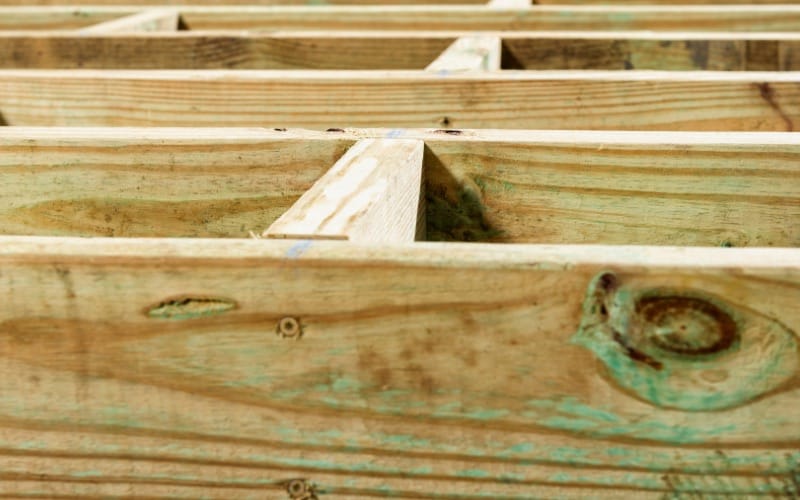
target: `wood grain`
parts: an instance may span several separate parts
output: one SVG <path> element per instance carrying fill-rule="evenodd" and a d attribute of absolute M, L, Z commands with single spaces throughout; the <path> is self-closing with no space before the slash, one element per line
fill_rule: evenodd
<path fill-rule="evenodd" d="M 620 69 L 691 70 L 796 70 L 800 51 L 800 35 L 789 33 L 722 33 L 582 32 L 485 32 L 478 35 L 466 35 L 462 32 L 386 31 L 250 33 L 223 31 L 200 32 L 196 31 L 115 34 L 103 32 L 119 30 L 118 20 L 81 30 L 79 34 L 68 32 L 0 31 L 0 52 L 11 56 L 0 61 L 0 67 L 12 69 L 73 69 L 84 68 L 107 69 L 386 69 L 439 69 L 500 68 L 500 39 L 503 44 L 503 67 L 517 69 Z M 455 57 L 461 61 L 444 64 L 431 62 L 445 49 L 448 60 Z"/>
<path fill-rule="evenodd" d="M 362 139 L 354 145 L 288 210 L 275 221 L 263 234 L 269 238 L 346 240 L 356 243 L 389 244 L 410 243 L 425 235 L 424 214 L 424 195 L 422 191 L 424 142 L 419 140 L 385 139 Z"/>
<path fill-rule="evenodd" d="M 180 17 L 178 11 L 174 9 L 149 9 L 134 15 L 128 16 L 97 24 L 79 30 L 81 34 L 90 33 L 138 32 L 169 31 L 174 31 L 180 28 Z"/>
<path fill-rule="evenodd" d="M 519 499 L 535 497 L 661 498 L 692 495 L 795 496 L 800 439 L 795 423 L 799 393 L 796 379 L 761 398 L 714 412 L 673 410 L 644 401 L 618 387 L 591 350 L 574 343 L 587 286 L 598 273 L 612 269 L 627 286 L 676 287 L 716 298 L 746 314 L 764 315 L 795 331 L 800 322 L 800 260 L 796 250 L 426 244 L 390 249 L 356 247 L 342 242 L 160 240 L 100 240 L 0 237 L 0 317 L 2 369 L 0 489 L 5 496 L 145 496 L 289 499 L 286 484 L 298 478 L 312 485 L 320 498 L 368 498 Z M 155 319 L 145 313 L 165 301 L 196 297 L 230 299 L 238 307 L 223 314 L 182 319 Z M 290 315 L 303 325 L 299 340 L 275 335 L 275 323 Z M 640 375 L 658 372 L 641 362 L 631 369 Z"/>
<path fill-rule="evenodd" d="M 212 136 L 196 130 L 197 139 L 174 139 L 166 142 L 156 133 L 130 141 L 121 136 L 103 138 L 101 133 L 77 147 L 60 144 L 40 144 L 33 148 L 32 143 L 4 138 L 0 154 L 0 234 L 28 235 L 206 237 L 247 237 L 250 231 L 259 232 L 291 206 L 347 149 L 349 141 L 318 141 L 307 143 L 298 137 L 283 139 L 280 132 L 269 136 L 238 133 L 230 130 Z"/>
<path fill-rule="evenodd" d="M 463 128 L 780 131 L 793 130 L 800 111 L 800 89 L 797 72 L 677 72 L 505 71 L 501 73 L 442 75 L 427 72 L 341 71 L 113 71 L 1 70 L 0 75 L 0 113 L 9 125 L 84 126 L 249 126 L 327 128 L 364 127 L 436 127 Z"/>
<path fill-rule="evenodd" d="M 744 247 L 800 247 L 800 226 L 790 223 L 800 217 L 800 148 L 793 133 L 612 132 L 479 130 L 351 130 L 324 132 L 253 129 L 94 129 L 5 127 L 0 130 L 0 171 L 5 189 L 0 197 L 0 232 L 16 234 L 159 236 L 177 235 L 246 236 L 266 211 L 274 219 L 358 140 L 369 138 L 424 141 L 428 238 L 440 240 L 507 242 L 511 243 L 632 244 Z M 116 216 L 109 222 L 90 210 L 92 192 L 102 193 L 109 204 L 128 199 L 127 218 Z M 266 208 L 247 214 L 244 228 L 233 217 L 244 193 Z M 159 225 L 164 200 L 186 208 L 182 219 L 172 214 Z M 217 212 L 199 209 L 213 200 L 218 203 Z"/>
<path fill-rule="evenodd" d="M 800 29 L 800 5 L 739 5 L 735 6 L 691 5 L 537 5 L 522 9 L 501 9 L 476 6 L 417 5 L 351 6 L 340 5 L 327 7 L 237 7 L 187 6 L 181 8 L 182 17 L 190 29 L 241 29 L 270 31 L 291 30 L 451 30 L 487 31 L 586 30 L 719 31 L 795 31 Z"/>
<path fill-rule="evenodd" d="M 0 58 L 0 68 L 103 69 L 399 69 L 422 69 L 432 61 L 456 39 L 457 35 L 399 36 L 384 33 L 377 35 L 353 33 L 341 34 L 334 33 L 310 35 L 301 33 L 273 34 L 258 34 L 238 32 L 177 32 L 100 34 L 93 26 L 77 34 L 66 32 L 24 32 L 0 31 L 0 54 L 9 54 L 8 58 Z"/>

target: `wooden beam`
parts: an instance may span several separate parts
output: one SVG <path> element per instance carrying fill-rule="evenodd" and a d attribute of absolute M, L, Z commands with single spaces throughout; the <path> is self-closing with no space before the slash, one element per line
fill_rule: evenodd
<path fill-rule="evenodd" d="M 99 34 L 123 32 L 139 32 L 178 31 L 180 23 L 180 16 L 178 11 L 174 9 L 150 9 L 136 14 L 113 20 L 107 21 L 81 29 L 78 33 L 85 34 Z"/>
<path fill-rule="evenodd" d="M 677 33 L 627 32 L 489 32 L 467 36 L 462 32 L 286 32 L 267 34 L 232 32 L 192 32 L 97 35 L 76 35 L 70 32 L 0 31 L 0 52 L 13 55 L 0 61 L 0 66 L 12 69 L 69 69 L 74 68 L 127 69 L 420 69 L 458 71 L 474 69 L 500 69 L 501 37 L 510 66 L 526 69 L 624 69 L 689 70 L 794 70 L 800 67 L 796 61 L 800 56 L 800 35 L 792 33 L 728 33 L 706 32 Z M 443 50 L 441 57 L 430 63 Z"/>
<path fill-rule="evenodd" d="M 800 147 L 793 133 L 613 132 L 481 130 L 352 130 L 323 132 L 255 129 L 47 128 L 3 127 L 0 134 L 0 234 L 107 236 L 242 236 L 268 218 L 276 219 L 354 143 L 365 138 L 425 141 L 427 240 L 554 244 L 638 244 L 731 247 L 800 247 L 800 225 L 785 223 L 800 218 Z"/>
<path fill-rule="evenodd" d="M 113 71 L 1 70 L 0 75 L 0 112 L 9 125 L 80 126 L 251 126 L 329 128 L 382 126 L 479 128 L 774 131 L 793 130 L 800 113 L 800 74 L 792 72 L 676 72 L 506 71 L 494 73 L 443 75 L 428 72 L 346 71 Z"/>
<path fill-rule="evenodd" d="M 443 53 L 427 66 L 426 70 L 435 72 L 488 71 L 495 71 L 501 68 L 501 53 L 502 43 L 499 36 L 466 36 L 459 38 L 448 47 Z"/>
<path fill-rule="evenodd" d="M 421 1 L 419 5 L 403 5 L 257 6 L 251 5 L 207 6 L 189 5 L 180 7 L 182 19 L 188 28 L 194 30 L 255 30 L 266 31 L 301 30 L 427 30 L 482 31 L 587 30 L 614 31 L 638 30 L 655 31 L 744 31 L 748 32 L 783 31 L 790 32 L 800 30 L 800 5 L 590 5 L 534 5 L 524 9 L 487 9 L 485 5 L 428 5 Z M 70 29 L 138 13 L 142 7 L 98 5 L 93 1 L 87 6 L 51 6 L 42 7 L 10 6 L 0 7 L 0 29 Z"/>
<path fill-rule="evenodd" d="M 132 487 L 141 496 L 181 498 L 288 497 L 288 487 L 329 499 L 422 497 L 519 499 L 535 497 L 659 498 L 683 494 L 794 495 L 800 431 L 795 424 L 800 398 L 796 379 L 785 380 L 796 363 L 796 342 L 789 332 L 800 324 L 800 260 L 797 250 L 424 244 L 388 249 L 321 241 L 21 238 L 0 237 L 0 287 L 2 455 L 0 485 L 5 495 L 90 496 L 125 495 Z M 734 317 L 738 348 L 703 357 L 639 346 L 621 329 L 617 341 L 607 330 L 586 328 L 594 298 L 615 296 L 620 304 L 649 297 L 648 307 L 675 294 L 662 320 L 679 320 L 681 311 L 719 325 Z M 694 374 L 699 377 L 680 392 L 669 388 Z M 642 389 L 656 383 L 663 401 Z M 626 313 L 609 304 L 607 311 L 615 320 Z"/>
<path fill-rule="evenodd" d="M 264 34 L 236 32 L 202 32 L 184 31 L 168 33 L 128 34 L 103 35 L 90 33 L 77 35 L 67 32 L 20 32 L 0 31 L 0 53 L 9 53 L 12 57 L 0 59 L 0 67 L 8 68 L 95 69 L 391 69 L 422 69 L 457 38 L 457 34 L 401 35 L 365 33 L 306 33 Z"/>
<path fill-rule="evenodd" d="M 424 143 L 418 140 L 364 139 L 357 143 L 286 212 L 263 233 L 265 237 L 276 238 L 348 240 L 357 243 L 392 244 L 412 242 L 425 235 L 423 197 L 421 192 Z"/>

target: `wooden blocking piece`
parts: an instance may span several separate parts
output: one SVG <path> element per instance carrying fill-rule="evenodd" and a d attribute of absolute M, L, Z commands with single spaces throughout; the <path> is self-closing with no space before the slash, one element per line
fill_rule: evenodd
<path fill-rule="evenodd" d="M 264 232 L 264 236 L 272 238 L 300 238 L 346 240 L 367 243 L 405 243 L 414 241 L 425 230 L 418 222 L 424 212 L 420 207 L 424 142 L 419 140 L 367 139 L 358 142 L 293 206 Z"/>
<path fill-rule="evenodd" d="M 526 8 L 531 6 L 531 0 L 489 0 L 487 5 L 491 8 L 496 9 L 511 9 Z"/>
<path fill-rule="evenodd" d="M 98 24 L 79 30 L 80 34 L 94 34 L 124 32 L 142 32 L 165 31 L 175 31 L 179 29 L 181 21 L 179 11 L 175 9 L 151 9 L 140 13 L 109 21 Z"/>
<path fill-rule="evenodd" d="M 448 72 L 471 71 L 492 71 L 499 70 L 501 66 L 501 56 L 502 42 L 499 36 L 466 36 L 459 38 L 452 44 L 435 60 L 427 66 L 426 70 L 439 72 L 444 71 Z"/>

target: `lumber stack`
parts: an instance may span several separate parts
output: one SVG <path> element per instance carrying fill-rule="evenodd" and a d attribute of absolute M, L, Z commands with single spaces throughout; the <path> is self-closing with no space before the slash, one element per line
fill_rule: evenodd
<path fill-rule="evenodd" d="M 0 4 L 0 404 L 0 497 L 17 498 L 485 499 L 574 498 L 794 498 L 800 495 L 800 250 L 800 41 L 800 2 L 680 2 L 520 1 L 361 2 L 257 2 L 72 0 L 68 3 L 2 0 Z"/>

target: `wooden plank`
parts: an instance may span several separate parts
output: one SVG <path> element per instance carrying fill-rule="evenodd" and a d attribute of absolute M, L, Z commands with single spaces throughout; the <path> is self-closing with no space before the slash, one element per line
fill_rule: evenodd
<path fill-rule="evenodd" d="M 323 34 L 288 33 L 284 34 L 258 34 L 238 32 L 190 32 L 118 34 L 110 35 L 89 33 L 77 35 L 67 32 L 0 32 L 0 53 L 8 53 L 10 57 L 0 59 L 0 68 L 101 69 L 374 69 L 422 69 L 457 38 L 456 34 L 431 34 L 427 36 L 359 33 Z"/>
<path fill-rule="evenodd" d="M 82 126 L 248 126 L 330 128 L 382 126 L 474 128 L 776 131 L 793 130 L 800 111 L 800 74 L 793 72 L 678 72 L 506 71 L 495 73 L 444 75 L 429 72 L 377 71 L 112 71 L 0 70 L 0 113 L 9 125 Z"/>
<path fill-rule="evenodd" d="M 423 244 L 391 249 L 358 247 L 343 242 L 64 239 L 0 237 L 0 327 L 5 333 L 2 344 L 0 488 L 5 495 L 125 495 L 124 485 L 142 496 L 204 496 L 215 498 L 285 497 L 291 480 L 302 480 L 324 498 L 437 498 L 519 500 L 536 496 L 661 498 L 670 495 L 795 496 L 800 431 L 795 424 L 800 395 L 796 379 L 785 380 L 797 363 L 794 331 L 800 323 L 800 256 L 796 250 Z M 711 358 L 650 350 L 646 359 L 621 329 L 618 342 L 607 331 L 586 329 L 594 298 L 611 294 L 619 299 L 606 312 L 613 318 L 626 314 L 616 306 L 623 302 L 684 297 L 684 309 L 665 310 L 665 321 L 680 319 L 683 310 L 719 324 L 733 318 L 740 344 Z M 626 379 L 665 386 L 689 373 L 699 377 L 681 393 L 663 389 L 664 400 L 625 384 Z M 303 327 L 294 339 L 275 334 L 276 324 L 289 316 Z"/>
<path fill-rule="evenodd" d="M 644 69 L 671 70 L 794 70 L 800 67 L 795 61 L 800 50 L 800 35 L 793 33 L 734 33 L 570 32 L 489 32 L 464 37 L 462 32 L 287 32 L 264 34 L 233 32 L 195 32 L 99 35 L 91 36 L 62 32 L 0 31 L 0 53 L 9 53 L 11 57 L 0 60 L 0 68 L 60 69 L 83 68 L 111 69 L 415 69 L 444 70 L 499 69 L 502 37 L 507 67 L 530 69 Z M 443 60 L 431 61 L 447 47 Z"/>
<path fill-rule="evenodd" d="M 177 10 L 173 9 L 150 9 L 140 13 L 109 21 L 87 27 L 78 31 L 82 34 L 99 34 L 121 32 L 140 32 L 175 31 L 179 29 L 180 23 L 180 16 Z"/>
<path fill-rule="evenodd" d="M 800 247 L 800 226 L 786 222 L 800 218 L 800 145 L 791 133 L 604 132 L 483 130 L 443 131 L 386 129 L 321 132 L 251 129 L 95 129 L 6 127 L 0 130 L 0 171 L 5 189 L 0 197 L 0 233 L 88 235 L 191 235 L 201 227 L 210 236 L 244 236 L 260 216 L 256 210 L 245 227 L 232 223 L 216 233 L 207 229 L 201 203 L 214 198 L 222 175 L 230 175 L 226 190 L 275 196 L 258 202 L 275 218 L 314 181 L 357 140 L 366 138 L 425 141 L 427 239 L 437 240 L 553 244 L 634 244 L 743 247 Z M 128 199 L 125 218 L 117 215 L 105 222 L 85 194 L 91 190 L 102 193 L 108 206 L 118 209 L 127 191 L 135 191 L 139 200 Z M 165 205 L 154 205 L 156 193 L 186 207 L 186 219 L 175 221 L 174 213 L 159 225 Z M 219 205 L 219 216 L 236 210 L 237 200 Z M 247 169 L 254 169 L 252 185 L 245 186 Z M 205 177 L 207 172 L 219 172 L 219 177 Z M 275 177 L 282 185 L 268 184 Z"/>
<path fill-rule="evenodd" d="M 103 131 L 95 131 L 92 140 L 75 149 L 64 144 L 38 145 L 35 155 L 23 142 L 5 139 L 0 154 L 0 234 L 32 235 L 202 237 L 248 237 L 250 231 L 258 232 L 288 209 L 347 149 L 352 140 L 306 142 L 299 133 L 288 139 L 280 132 L 264 135 L 210 129 L 193 131 L 164 145 L 158 135 L 177 137 L 174 131 L 164 130 L 151 134 L 139 132 L 135 142 L 123 140 L 118 134 L 105 136 Z M 186 135 L 198 135 L 189 141 Z"/>
<path fill-rule="evenodd" d="M 181 8 L 182 17 L 190 29 L 241 29 L 271 31 L 292 30 L 442 30 L 477 31 L 593 30 L 714 31 L 797 31 L 800 27 L 800 5 L 745 5 L 731 6 L 683 5 L 679 6 L 611 5 L 537 5 L 522 9 L 489 9 L 478 6 L 450 6 L 424 5 L 414 6 L 386 5 L 378 6 L 283 7 L 206 7 L 188 6 Z"/>
<path fill-rule="evenodd" d="M 319 239 L 348 240 L 355 243 L 392 244 L 410 243 L 425 235 L 422 183 L 422 169 L 424 144 L 421 140 L 363 139 L 357 143 L 286 212 L 262 234 L 270 238 Z"/>
<path fill-rule="evenodd" d="M 498 9 L 514 9 L 525 8 L 530 7 L 532 3 L 531 0 L 489 0 L 487 4 L 489 8 Z"/>
<path fill-rule="evenodd" d="M 427 66 L 426 70 L 435 72 L 450 71 L 493 71 L 500 70 L 501 64 L 501 55 L 502 43 L 499 36 L 466 36 L 459 38 L 448 47 L 443 53 Z"/>
<path fill-rule="evenodd" d="M 491 9 L 478 5 L 429 5 L 422 1 L 420 5 L 257 6 L 191 5 L 180 7 L 181 17 L 188 28 L 194 30 L 212 29 L 277 31 L 288 30 L 434 30 L 479 31 L 592 30 L 611 31 L 647 30 L 652 31 L 797 31 L 800 27 L 800 5 L 537 5 L 522 9 Z M 93 1 L 88 5 L 34 7 L 26 6 L 0 6 L 0 29 L 69 29 L 138 13 L 142 9 L 128 5 L 102 6 Z"/>

